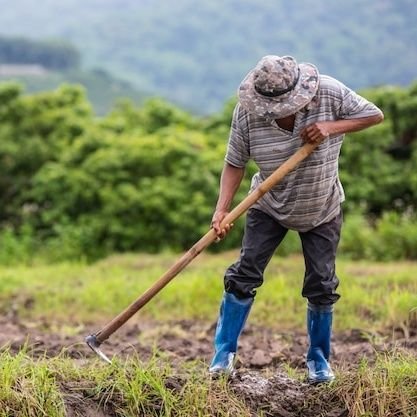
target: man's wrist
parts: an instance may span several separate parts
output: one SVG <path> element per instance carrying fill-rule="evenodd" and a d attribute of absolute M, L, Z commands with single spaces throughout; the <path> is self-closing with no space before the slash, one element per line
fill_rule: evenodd
<path fill-rule="evenodd" d="M 227 212 L 229 209 L 229 207 L 221 206 L 216 206 L 215 211 L 220 211 Z"/>
<path fill-rule="evenodd" d="M 231 203 L 230 199 L 228 198 L 223 198 L 225 197 L 217 199 L 217 203 L 215 209 L 217 211 L 228 211 L 230 207 Z"/>
<path fill-rule="evenodd" d="M 341 133 L 341 132 L 338 131 L 338 122 L 340 121 L 329 121 L 327 122 L 326 123 L 326 129 L 327 137 L 329 137 L 329 136 Z"/>

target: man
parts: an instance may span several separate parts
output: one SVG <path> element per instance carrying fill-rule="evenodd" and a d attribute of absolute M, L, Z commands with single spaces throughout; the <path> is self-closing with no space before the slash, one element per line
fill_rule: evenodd
<path fill-rule="evenodd" d="M 230 224 L 221 229 L 220 224 L 227 214 L 234 196 L 244 175 L 245 165 L 251 157 L 260 170 L 252 179 L 252 190 L 257 186 L 294 153 L 305 142 L 320 143 L 314 152 L 293 171 L 261 198 L 247 213 L 245 232 L 239 259 L 227 269 L 224 279 L 225 288 L 215 335 L 215 354 L 210 366 L 210 373 L 229 373 L 233 371 L 237 342 L 255 297 L 257 288 L 262 284 L 264 269 L 289 229 L 297 230 L 301 240 L 305 263 L 305 273 L 302 294 L 307 300 L 307 325 L 309 340 L 307 356 L 308 380 L 312 383 L 327 382 L 335 379 L 329 361 L 333 306 L 340 296 L 335 292 L 339 282 L 335 272 L 335 259 L 342 222 L 341 204 L 344 200 L 344 193 L 338 175 L 338 157 L 345 133 L 358 131 L 381 122 L 384 118 L 381 110 L 333 78 L 320 74 L 314 65 L 307 63 L 298 64 L 293 57 L 268 55 L 262 58 L 243 80 L 238 91 L 239 101 L 234 111 L 229 141 L 220 183 L 219 197 L 211 224 L 220 240 L 230 231 Z"/>

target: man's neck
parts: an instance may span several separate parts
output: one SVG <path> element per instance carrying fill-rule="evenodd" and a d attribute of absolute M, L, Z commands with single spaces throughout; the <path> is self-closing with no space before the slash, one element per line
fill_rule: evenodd
<path fill-rule="evenodd" d="M 294 128 L 295 119 L 295 115 L 291 115 L 284 118 L 279 119 L 275 119 L 276 122 L 280 128 L 287 130 L 292 132 Z"/>

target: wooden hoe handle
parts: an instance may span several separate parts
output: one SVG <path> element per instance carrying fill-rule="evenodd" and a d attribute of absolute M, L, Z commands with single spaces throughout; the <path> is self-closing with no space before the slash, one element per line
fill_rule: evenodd
<path fill-rule="evenodd" d="M 106 340 L 146 304 L 176 276 L 196 257 L 207 247 L 216 240 L 217 236 L 214 230 L 211 229 L 198 241 L 173 265 L 144 293 L 135 301 L 94 335 L 97 343 L 100 344 Z M 231 224 L 243 214 L 258 200 L 267 192 L 280 181 L 302 161 L 310 155 L 318 145 L 308 143 L 303 146 L 276 170 L 226 216 L 221 223 L 221 227 L 227 224 Z"/>

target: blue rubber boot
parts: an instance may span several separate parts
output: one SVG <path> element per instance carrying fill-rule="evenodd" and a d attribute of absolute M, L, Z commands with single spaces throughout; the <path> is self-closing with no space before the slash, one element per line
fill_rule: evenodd
<path fill-rule="evenodd" d="M 230 293 L 225 292 L 221 304 L 219 318 L 217 324 L 214 344 L 215 350 L 215 354 L 210 365 L 209 372 L 213 375 L 225 373 L 226 374 L 232 373 L 234 369 L 234 360 L 237 349 L 237 341 L 245 323 L 254 299 L 253 297 L 241 299 Z"/>
<path fill-rule="evenodd" d="M 332 381 L 335 377 L 329 364 L 331 331 L 332 327 L 333 305 L 316 305 L 309 303 L 307 313 L 307 323 L 309 339 L 310 344 L 307 355 L 308 381 L 312 384 L 324 383 Z"/>

